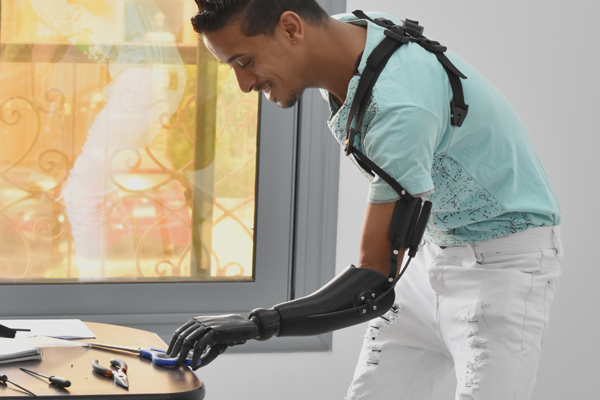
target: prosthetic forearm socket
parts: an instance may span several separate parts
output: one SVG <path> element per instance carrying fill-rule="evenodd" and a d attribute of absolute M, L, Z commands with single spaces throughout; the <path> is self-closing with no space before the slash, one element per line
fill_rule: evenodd
<path fill-rule="evenodd" d="M 361 323 L 384 314 L 393 304 L 395 297 L 395 293 L 391 284 L 385 276 L 375 271 L 351 265 L 340 274 L 320 289 L 311 295 L 277 305 L 270 309 L 257 309 L 252 311 L 248 317 L 258 326 L 257 340 L 265 340 L 273 336 L 305 336 L 316 335 L 347 327 Z"/>

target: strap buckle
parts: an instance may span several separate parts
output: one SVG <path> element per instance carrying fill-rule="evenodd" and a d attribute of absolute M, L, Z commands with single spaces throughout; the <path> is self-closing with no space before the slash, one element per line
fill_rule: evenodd
<path fill-rule="evenodd" d="M 451 116 L 451 125 L 454 126 L 461 127 L 464 120 L 468 112 L 469 106 L 465 104 L 460 106 L 455 104 L 454 100 L 450 102 Z"/>
<path fill-rule="evenodd" d="M 442 45 L 438 42 L 423 38 L 417 39 L 417 43 L 426 50 L 433 53 L 444 53 L 447 49 L 447 47 Z"/>
<path fill-rule="evenodd" d="M 383 27 L 390 28 L 396 26 L 393 22 L 385 18 L 381 17 L 377 18 L 376 18 L 372 21 L 374 22 L 378 25 Z"/>
<path fill-rule="evenodd" d="M 411 37 L 418 38 L 423 37 L 423 35 L 424 27 L 420 26 L 418 21 L 411 20 L 409 19 L 405 19 L 402 26 Z"/>
<path fill-rule="evenodd" d="M 384 30 L 384 35 L 393 39 L 402 44 L 408 43 L 410 41 L 410 37 L 405 35 L 404 32 L 399 29 L 391 29 L 389 28 Z"/>
<path fill-rule="evenodd" d="M 348 156 L 353 153 L 352 148 L 353 150 L 353 145 L 355 137 L 356 132 L 356 128 L 350 128 L 346 140 L 344 144 L 344 148 L 345 156 Z"/>

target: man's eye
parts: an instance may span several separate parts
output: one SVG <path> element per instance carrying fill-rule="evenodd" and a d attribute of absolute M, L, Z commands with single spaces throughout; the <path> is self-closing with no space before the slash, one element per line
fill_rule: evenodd
<path fill-rule="evenodd" d="M 252 60 L 250 59 L 244 63 L 240 62 L 239 61 L 239 65 L 243 68 L 245 68 L 248 67 L 250 65 Z"/>

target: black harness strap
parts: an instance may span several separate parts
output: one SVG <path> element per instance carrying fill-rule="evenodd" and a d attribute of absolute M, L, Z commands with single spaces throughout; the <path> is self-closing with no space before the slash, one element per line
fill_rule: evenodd
<path fill-rule="evenodd" d="M 347 137 L 345 145 L 345 154 L 348 155 L 352 152 L 356 132 L 360 128 L 366 107 L 373 88 L 376 81 L 387 62 L 392 55 L 403 43 L 390 38 L 386 37 L 373 51 L 368 58 L 367 62 L 358 84 L 355 94 L 354 100 L 351 106 L 346 128 L 347 132 Z M 358 111 L 357 120 L 353 129 L 351 126 L 353 117 Z"/>
<path fill-rule="evenodd" d="M 424 233 L 432 206 L 430 201 L 422 202 L 422 198 L 414 198 L 394 179 L 365 155 L 354 147 L 356 133 L 361 127 L 364 116 L 374 85 L 386 64 L 396 50 L 404 44 L 411 42 L 417 43 L 426 50 L 433 53 L 446 71 L 454 97 L 450 103 L 451 117 L 450 122 L 452 126 L 461 126 L 468 112 L 468 106 L 465 102 L 461 79 L 467 79 L 443 53 L 448 49 L 439 43 L 428 39 L 422 35 L 423 29 L 416 21 L 405 20 L 403 26 L 399 26 L 384 18 L 372 19 L 362 11 L 358 10 L 352 13 L 360 19 L 367 20 L 384 28 L 385 37 L 369 56 L 359 81 L 349 113 L 346 129 L 345 155 L 352 154 L 358 165 L 366 172 L 373 176 L 376 174 L 392 187 L 400 196 L 393 214 L 389 235 L 392 246 L 390 257 L 389 291 L 403 274 L 411 260 L 416 254 L 419 243 Z M 404 268 L 397 277 L 397 257 L 400 246 L 409 250 L 409 259 Z M 356 116 L 355 126 L 351 125 Z"/>
<path fill-rule="evenodd" d="M 354 147 L 353 152 L 355 159 L 360 166 L 368 172 L 374 173 L 379 176 L 395 190 L 400 196 L 408 201 L 412 200 L 413 198 L 399 183 L 388 174 L 365 155 Z"/>
<path fill-rule="evenodd" d="M 467 115 L 469 106 L 465 102 L 463 88 L 460 79 L 467 79 L 467 77 L 460 73 L 447 57 L 442 53 L 436 53 L 435 55 L 442 64 L 447 74 L 453 93 L 453 99 L 450 103 L 451 117 L 451 125 L 454 126 L 461 127 L 464 120 Z"/>

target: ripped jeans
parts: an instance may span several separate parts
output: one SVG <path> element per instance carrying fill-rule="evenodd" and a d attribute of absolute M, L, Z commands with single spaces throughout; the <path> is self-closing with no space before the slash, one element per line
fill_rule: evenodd
<path fill-rule="evenodd" d="M 396 302 L 390 311 L 370 322 L 347 399 L 394 400 L 431 400 L 435 389 L 454 367 L 457 380 L 456 400 L 525 400 L 530 398 L 535 381 L 544 334 L 547 328 L 549 312 L 556 290 L 562 256 L 560 227 L 540 227 L 483 242 L 444 248 L 425 242 L 396 288 Z"/>

